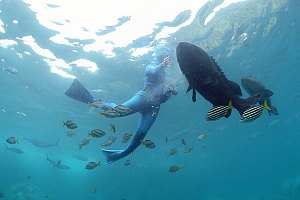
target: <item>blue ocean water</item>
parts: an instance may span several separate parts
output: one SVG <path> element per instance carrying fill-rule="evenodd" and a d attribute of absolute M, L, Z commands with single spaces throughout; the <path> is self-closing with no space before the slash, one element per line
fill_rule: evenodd
<path fill-rule="evenodd" d="M 66 97 L 64 93 L 74 80 L 51 72 L 49 62 L 44 54 L 38 54 L 35 48 L 20 39 L 31 35 L 40 47 L 48 50 L 68 64 L 80 58 L 89 60 L 100 66 L 98 71 L 94 72 L 71 65 L 71 69 L 62 69 L 67 73 L 77 77 L 90 91 L 94 96 L 112 102 L 121 103 L 132 97 L 138 90 L 142 89 L 145 66 L 151 61 L 151 52 L 137 58 L 132 58 L 129 52 L 131 48 L 159 45 L 162 41 L 156 41 L 154 36 L 165 26 L 175 27 L 187 20 L 189 12 L 182 12 L 173 21 L 161 23 L 152 35 L 142 36 L 126 47 L 114 49 L 116 57 L 108 58 L 100 52 L 87 52 L 79 45 L 75 47 L 56 43 L 48 39 L 57 33 L 41 25 L 36 16 L 25 2 L 13 0 L 1 0 L 0 4 L 2 27 L 5 31 L 0 32 L 1 67 L 15 67 L 18 71 L 17 75 L 5 71 L 0 73 L 0 139 L 4 145 L 0 151 L 0 191 L 4 196 L 0 198 L 13 200 L 30 199 L 70 199 L 87 200 L 91 199 L 134 200 L 171 199 L 232 200 L 238 199 L 253 200 L 300 200 L 299 140 L 300 100 L 299 56 L 300 48 L 300 2 L 296 0 L 284 1 L 246 1 L 232 5 L 220 11 L 207 26 L 203 25 L 204 19 L 221 2 L 217 1 L 208 2 L 198 11 L 197 16 L 191 24 L 180 29 L 163 41 L 174 51 L 179 41 L 188 41 L 200 46 L 214 57 L 228 78 L 239 83 L 242 76 L 251 75 L 262 81 L 267 88 L 273 91 L 272 102 L 278 108 L 279 116 L 265 114 L 255 121 L 247 124 L 239 123 L 239 114 L 235 109 L 230 118 L 212 122 L 205 121 L 206 112 L 211 108 L 211 104 L 198 95 L 196 104 L 192 102 L 190 93 L 186 94 L 187 82 L 181 78 L 177 82 L 178 94 L 162 105 L 158 118 L 146 137 L 156 143 L 156 148 L 150 149 L 141 146 L 132 154 L 112 164 L 106 164 L 100 146 L 109 136 L 111 123 L 115 124 L 117 140 L 109 149 L 120 149 L 127 146 L 122 141 L 122 136 L 125 132 L 134 131 L 140 118 L 138 114 L 122 118 L 110 119 L 98 116 L 97 110 Z M 78 145 L 88 132 L 96 128 L 101 128 L 108 134 L 103 138 L 93 140 L 80 151 Z M 67 120 L 73 120 L 78 125 L 75 136 L 67 136 L 68 131 L 61 123 Z M 33 138 L 53 145 L 59 139 L 58 146 L 43 148 L 34 145 L 23 138 Z M 66 170 L 54 168 L 52 164 L 46 161 L 47 154 L 52 161 L 60 161 L 71 168 Z M 129 18 L 121 18 L 120 22 L 101 34 L 106 35 L 125 24 Z M 93 170 L 86 170 L 85 166 L 90 161 L 101 162 L 101 166 Z M 179 67 L 174 54 L 172 65 L 176 77 L 180 77 Z M 7 144 L 6 139 L 11 136 L 18 138 L 20 144 L 13 145 Z M 168 173 L 171 165 L 185 165 L 182 169 L 174 173 Z M 20 155 L 6 149 L 5 145 L 21 149 L 24 153 Z M 185 153 L 181 138 L 193 149 L 190 153 Z M 71 41 L 86 45 L 92 41 L 68 38 Z M 89 161 L 79 161 L 72 154 L 85 156 Z M 176 155 L 168 155 L 168 151 L 173 148 L 177 148 Z M 203 141 L 198 141 L 198 136 L 203 133 L 207 134 Z M 17 41 L 16 44 L 4 45 L 6 40 Z M 132 164 L 128 166 L 123 164 L 129 158 Z M 243 97 L 249 96 L 243 89 Z"/>

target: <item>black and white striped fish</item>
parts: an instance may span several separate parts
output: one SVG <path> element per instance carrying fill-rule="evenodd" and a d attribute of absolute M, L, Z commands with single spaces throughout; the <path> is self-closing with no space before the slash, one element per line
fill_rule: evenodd
<path fill-rule="evenodd" d="M 214 121 L 226 116 L 229 110 L 233 108 L 231 100 L 227 106 L 218 106 L 213 108 L 207 113 L 206 120 L 209 121 Z"/>
<path fill-rule="evenodd" d="M 68 121 L 63 121 L 63 128 L 65 126 L 69 129 L 76 129 L 77 127 L 76 123 L 71 120 L 66 120 Z"/>
<path fill-rule="evenodd" d="M 132 132 L 127 132 L 129 133 L 125 133 L 122 138 L 122 142 L 125 143 L 127 143 L 129 141 L 133 134 Z"/>
<path fill-rule="evenodd" d="M 241 117 L 240 122 L 251 122 L 255 120 L 260 117 L 263 113 L 264 109 L 271 110 L 271 109 L 268 105 L 266 100 L 265 99 L 264 105 L 260 105 L 254 106 L 248 109 L 243 113 Z"/>
<path fill-rule="evenodd" d="M 89 131 L 89 135 L 95 138 L 98 138 L 103 136 L 107 133 L 106 132 L 100 129 L 96 129 L 92 130 L 90 133 Z"/>

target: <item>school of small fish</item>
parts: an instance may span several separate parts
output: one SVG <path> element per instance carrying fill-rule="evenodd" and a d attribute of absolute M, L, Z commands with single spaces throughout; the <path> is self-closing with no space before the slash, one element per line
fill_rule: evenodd
<path fill-rule="evenodd" d="M 89 130 L 86 136 L 82 138 L 78 145 L 80 151 L 85 147 L 89 146 L 90 142 L 95 140 L 96 141 L 106 136 L 106 131 L 100 128 L 96 128 Z M 5 141 L 8 145 L 5 144 L 5 148 L 6 150 L 16 154 L 22 154 L 25 152 L 21 149 L 16 147 L 16 146 L 20 145 L 19 138 L 14 136 L 8 136 Z M 178 151 L 179 147 L 172 147 L 167 150 L 167 156 L 173 156 L 180 153 L 188 154 L 192 152 L 193 148 L 192 146 L 189 146 L 187 140 L 183 137 L 180 138 L 182 146 L 183 144 L 182 151 Z M 79 161 L 83 162 L 87 162 L 84 168 L 88 170 L 93 170 L 100 166 L 101 166 L 100 161 L 91 161 L 83 154 L 79 154 L 73 153 L 72 157 Z M 72 120 L 64 120 L 62 126 L 67 128 L 68 132 L 65 134 L 69 137 L 75 136 L 76 139 L 80 135 L 78 125 Z M 102 147 L 106 147 L 110 146 L 116 142 L 117 138 L 116 128 L 115 124 L 111 122 L 109 125 L 109 129 L 111 133 L 100 145 Z M 55 146 L 59 147 L 58 144 L 59 140 L 55 143 L 50 143 L 34 138 L 29 138 L 25 137 L 24 139 L 31 143 L 35 146 L 41 148 L 49 148 Z M 51 159 L 47 153 L 46 161 L 50 163 L 54 169 L 69 170 L 71 167 L 65 164 L 63 164 L 61 159 Z M 157 146 L 151 139 L 146 139 L 141 141 L 141 145 L 149 149 L 153 149 Z M 131 139 L 134 134 L 130 131 L 122 134 L 121 139 L 121 143 L 128 143 Z M 170 173 L 175 173 L 179 171 L 185 167 L 184 163 L 179 165 L 172 165 L 168 168 Z M 197 142 L 203 141 L 207 136 L 208 132 L 201 132 L 197 138 Z M 123 164 L 126 166 L 132 166 L 132 161 L 128 158 Z M 92 193 L 96 192 L 96 188 L 92 188 Z M 168 137 L 165 137 L 165 142 L 168 143 Z M 75 134 L 75 130 L 77 130 L 77 134 Z M 130 110 L 125 111 L 130 113 Z M 121 106 L 119 109 L 123 109 Z"/>

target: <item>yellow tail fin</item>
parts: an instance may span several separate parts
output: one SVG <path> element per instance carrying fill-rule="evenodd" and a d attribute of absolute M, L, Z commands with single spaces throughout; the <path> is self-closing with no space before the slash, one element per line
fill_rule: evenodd
<path fill-rule="evenodd" d="M 234 108 L 232 104 L 232 101 L 230 100 L 228 105 L 229 109 L 233 109 Z"/>
<path fill-rule="evenodd" d="M 264 103 L 264 108 L 268 110 L 272 110 L 271 109 L 267 103 L 267 100 L 265 100 Z"/>

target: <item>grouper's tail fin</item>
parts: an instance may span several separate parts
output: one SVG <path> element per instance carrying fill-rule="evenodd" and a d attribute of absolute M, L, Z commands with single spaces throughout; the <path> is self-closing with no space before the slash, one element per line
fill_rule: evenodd
<path fill-rule="evenodd" d="M 261 96 L 260 94 L 255 94 L 257 95 L 254 95 L 246 99 L 242 99 L 238 98 L 233 102 L 233 106 L 239 111 L 240 115 L 241 115 L 248 109 L 256 104 L 259 100 Z"/>
<path fill-rule="evenodd" d="M 268 110 L 269 114 L 270 116 L 271 114 L 271 113 L 275 115 L 279 115 L 278 112 L 277 108 L 273 105 L 271 106 L 271 110 Z"/>
<path fill-rule="evenodd" d="M 95 101 L 94 97 L 90 94 L 88 90 L 76 79 L 75 78 L 72 84 L 69 88 L 65 93 L 67 96 L 81 102 L 86 103 L 91 103 Z"/>
<path fill-rule="evenodd" d="M 102 151 L 105 157 L 107 165 L 109 163 L 111 163 L 119 159 L 120 158 L 122 157 L 120 156 L 119 155 L 124 151 L 120 150 L 112 150 L 102 149 Z"/>

